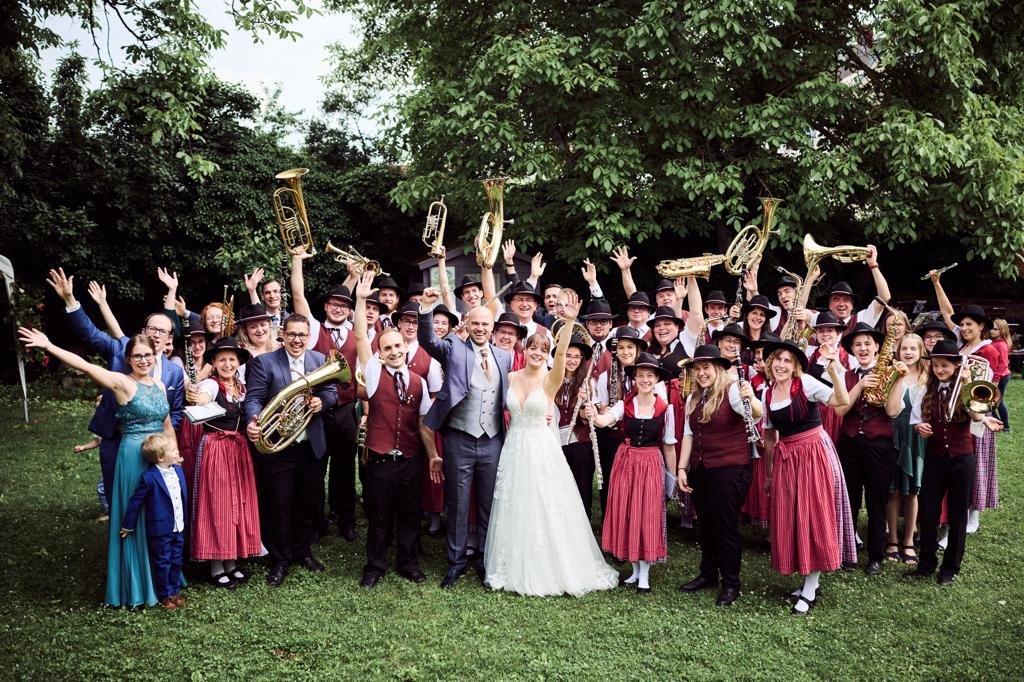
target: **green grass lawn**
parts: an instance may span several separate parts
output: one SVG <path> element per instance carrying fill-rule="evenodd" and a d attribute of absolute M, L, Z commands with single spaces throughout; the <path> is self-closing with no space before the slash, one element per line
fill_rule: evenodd
<path fill-rule="evenodd" d="M 715 590 L 686 596 L 675 587 L 696 573 L 698 549 L 678 531 L 670 530 L 669 562 L 652 570 L 652 593 L 643 597 L 625 588 L 580 598 L 535 599 L 485 591 L 470 574 L 451 591 L 438 589 L 444 568 L 442 540 L 424 537 L 426 583 L 416 586 L 390 574 L 371 592 L 358 587 L 364 546 L 328 537 L 316 549 L 328 570 L 317 575 L 295 568 L 281 589 L 264 584 L 262 567 L 252 566 L 255 579 L 233 593 L 197 583 L 186 591 L 190 604 L 180 612 L 111 610 L 100 606 L 105 568 L 106 525 L 95 520 L 99 511 L 94 490 L 99 471 L 97 451 L 76 456 L 70 446 L 88 440 L 89 403 L 34 402 L 29 426 L 21 421 L 21 407 L 4 390 L 0 415 L 4 443 L 0 468 L 0 525 L 4 555 L 0 563 L 0 677 L 12 679 L 154 678 L 231 679 L 268 678 L 616 678 L 927 679 L 946 678 L 1020 679 L 1024 674 L 1024 589 L 1019 578 L 1024 561 L 1020 528 L 1024 515 L 1024 439 L 1019 435 L 998 436 L 1001 508 L 983 513 L 980 532 L 969 538 L 963 571 L 952 588 L 940 588 L 933 582 L 903 582 L 897 564 L 888 563 L 882 576 L 870 580 L 860 571 L 824 575 L 820 603 L 806 618 L 791 615 L 781 597 L 800 582 L 771 572 L 761 532 L 746 535 L 743 596 L 731 610 L 714 608 Z M 1011 383 L 1011 413 L 1019 434 L 1024 430 L 1024 385 Z"/>

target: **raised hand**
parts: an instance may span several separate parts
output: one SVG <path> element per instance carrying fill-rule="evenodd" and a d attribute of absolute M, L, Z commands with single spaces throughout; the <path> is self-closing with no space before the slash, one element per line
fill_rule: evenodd
<path fill-rule="evenodd" d="M 901 376 L 905 376 L 908 372 L 908 368 L 905 362 L 899 361 L 893 361 L 893 367 Z"/>
<path fill-rule="evenodd" d="M 305 246 L 300 245 L 293 248 L 291 251 L 293 266 L 296 264 L 313 257 L 313 255 L 306 252 Z M 354 264 L 350 262 L 347 265 L 349 274 L 354 275 Z"/>
<path fill-rule="evenodd" d="M 178 296 L 175 301 L 175 311 L 180 318 L 184 318 L 187 311 L 186 303 L 184 297 Z"/>
<path fill-rule="evenodd" d="M 98 305 L 102 305 L 106 303 L 106 294 L 105 285 L 101 285 L 94 281 L 90 281 L 88 287 L 88 291 L 91 297 Z"/>
<path fill-rule="evenodd" d="M 250 276 L 243 273 L 244 282 L 246 290 L 251 292 L 255 291 L 265 274 L 265 270 L 262 268 L 256 268 Z"/>
<path fill-rule="evenodd" d="M 38 348 L 45 351 L 49 348 L 50 344 L 47 336 L 39 330 L 23 327 L 19 327 L 18 332 L 21 342 L 28 348 Z"/>
<path fill-rule="evenodd" d="M 636 259 L 636 257 L 629 257 L 627 246 L 617 246 L 612 253 L 611 260 L 616 263 L 621 271 L 629 270 Z"/>
<path fill-rule="evenodd" d="M 371 272 L 365 272 L 358 278 L 355 290 L 356 297 L 366 299 L 379 289 L 372 287 L 374 278 L 374 274 Z"/>
<path fill-rule="evenodd" d="M 580 298 L 573 290 L 563 289 L 561 294 L 564 313 L 564 317 L 568 320 L 575 320 L 579 314 L 580 306 Z"/>
<path fill-rule="evenodd" d="M 838 359 L 838 353 L 836 348 L 829 344 L 823 344 L 818 348 L 820 357 L 827 360 L 834 361 Z"/>
<path fill-rule="evenodd" d="M 580 269 L 584 280 L 592 287 L 597 282 L 597 275 L 596 266 L 587 257 L 583 262 L 584 266 Z"/>
<path fill-rule="evenodd" d="M 687 277 L 676 277 L 673 283 L 675 293 L 678 299 L 681 300 L 687 295 Z"/>
<path fill-rule="evenodd" d="M 176 291 L 178 287 L 178 277 L 176 272 L 170 272 L 166 269 L 158 266 L 157 271 L 158 279 L 170 290 Z"/>
<path fill-rule="evenodd" d="M 869 266 L 873 268 L 878 266 L 878 252 L 876 246 L 870 244 L 867 246 L 869 253 L 865 263 Z"/>
<path fill-rule="evenodd" d="M 67 306 L 74 304 L 75 300 L 73 293 L 73 276 L 66 276 L 62 268 L 58 268 L 57 270 L 51 269 L 48 276 L 47 282 L 64 301 Z"/>
<path fill-rule="evenodd" d="M 502 252 L 504 261 L 507 266 L 514 266 L 514 257 L 516 253 L 515 241 L 510 239 L 504 242 L 502 246 Z"/>
<path fill-rule="evenodd" d="M 543 254 L 539 252 L 531 259 L 531 279 L 539 280 L 546 268 L 546 263 L 543 262 Z"/>
<path fill-rule="evenodd" d="M 428 308 L 434 305 L 440 299 L 440 290 L 436 287 L 427 287 L 422 294 L 420 301 L 421 307 Z"/>

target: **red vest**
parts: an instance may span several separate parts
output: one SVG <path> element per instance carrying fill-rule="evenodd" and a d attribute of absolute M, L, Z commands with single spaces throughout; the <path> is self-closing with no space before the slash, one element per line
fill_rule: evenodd
<path fill-rule="evenodd" d="M 567 427 L 571 423 L 577 398 L 573 397 L 568 406 L 563 406 L 560 402 L 556 400 L 555 404 L 558 410 L 559 416 L 559 422 L 558 424 L 560 428 Z M 576 423 L 574 427 L 574 432 L 577 442 L 590 442 L 589 426 L 583 417 L 577 417 Z"/>
<path fill-rule="evenodd" d="M 974 448 L 972 436 L 970 432 L 971 423 L 969 420 L 962 423 L 947 423 L 943 420 L 931 420 L 930 424 L 933 430 L 933 435 L 926 440 L 926 454 L 943 457 L 958 457 L 972 453 Z"/>
<path fill-rule="evenodd" d="M 421 377 L 426 380 L 429 372 L 431 356 L 420 346 L 418 346 L 412 358 L 408 363 L 408 367 L 409 371 Z"/>
<path fill-rule="evenodd" d="M 346 360 L 354 378 L 357 356 L 356 344 L 353 330 L 348 330 L 346 341 L 337 349 L 330 333 L 321 323 L 319 336 L 313 349 L 327 356 L 331 350 L 337 350 Z M 340 382 L 336 383 L 338 395 L 338 405 L 345 405 L 355 401 L 355 384 L 351 380 L 346 383 Z"/>
<path fill-rule="evenodd" d="M 383 454 L 395 449 L 400 450 L 407 459 L 419 453 L 421 444 L 419 432 L 419 408 L 423 395 L 424 381 L 414 373 L 410 373 L 410 381 L 406 391 L 407 395 L 405 403 L 400 403 L 393 378 L 386 368 L 382 368 L 377 390 L 369 400 L 369 412 L 366 442 L 368 449 L 374 452 Z"/>
<path fill-rule="evenodd" d="M 885 438 L 892 439 L 893 433 L 893 420 L 887 416 L 883 406 L 877 406 L 869 405 L 862 394 L 843 418 L 841 430 L 842 435 L 852 438 L 857 437 L 861 432 L 867 439 Z M 846 371 L 845 380 L 847 391 L 851 390 L 860 380 L 855 370 Z"/>
<path fill-rule="evenodd" d="M 708 423 L 699 423 L 705 402 L 702 398 L 688 417 L 690 428 L 693 434 L 690 464 L 691 468 L 701 464 L 706 468 L 716 468 L 728 466 L 741 466 L 749 463 L 751 447 L 747 440 L 743 417 L 733 410 L 726 395 Z"/>

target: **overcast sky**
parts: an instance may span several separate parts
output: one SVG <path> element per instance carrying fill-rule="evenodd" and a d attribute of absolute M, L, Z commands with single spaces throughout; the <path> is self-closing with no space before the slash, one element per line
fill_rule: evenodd
<path fill-rule="evenodd" d="M 316 16 L 298 21 L 291 27 L 304 35 L 299 41 L 283 40 L 268 36 L 260 43 L 254 43 L 249 35 L 237 32 L 222 0 L 195 0 L 201 11 L 214 26 L 228 30 L 227 47 L 212 56 L 211 67 L 221 80 L 242 84 L 255 95 L 262 96 L 264 86 L 272 90 L 277 83 L 282 86 L 282 101 L 289 111 L 301 111 L 307 116 L 318 112 L 323 90 L 320 78 L 329 71 L 326 46 L 330 43 L 339 42 L 349 47 L 356 46 L 358 39 L 353 30 L 354 23 L 350 17 L 342 15 Z M 71 20 L 49 20 L 48 25 L 67 38 L 78 40 L 80 52 L 89 60 L 95 60 L 96 53 L 90 35 Z M 124 54 L 117 48 L 126 42 L 126 32 L 112 23 L 109 39 L 110 52 L 116 62 Z M 48 76 L 65 51 L 49 50 L 42 54 L 42 68 Z M 99 83 L 99 72 L 89 63 L 93 86 Z M 106 58 L 106 35 L 99 42 Z M 315 7 L 320 4 L 314 0 L 309 4 Z"/>

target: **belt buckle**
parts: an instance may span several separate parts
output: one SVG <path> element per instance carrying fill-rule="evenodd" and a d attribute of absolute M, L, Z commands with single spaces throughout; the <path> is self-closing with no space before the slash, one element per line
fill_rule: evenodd
<path fill-rule="evenodd" d="M 396 448 L 389 451 L 385 454 L 392 459 L 397 460 L 403 457 L 402 451 Z"/>

